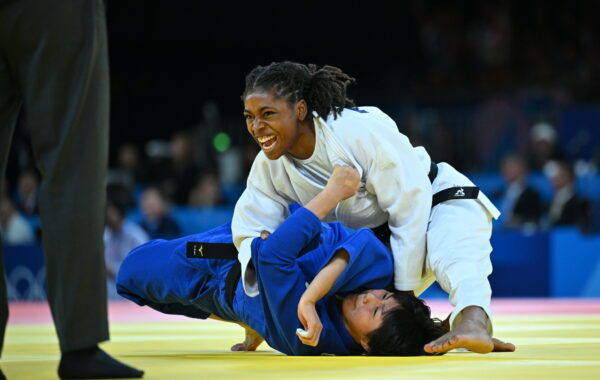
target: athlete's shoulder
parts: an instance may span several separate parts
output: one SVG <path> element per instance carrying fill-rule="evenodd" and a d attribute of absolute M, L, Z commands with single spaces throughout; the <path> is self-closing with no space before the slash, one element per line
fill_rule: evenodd
<path fill-rule="evenodd" d="M 337 136 L 348 145 L 353 146 L 357 144 L 362 145 L 369 142 L 373 143 L 390 134 L 394 134 L 398 133 L 398 129 L 394 121 L 386 114 L 377 107 L 364 106 L 344 109 L 340 115 L 335 118 L 331 115 L 327 119 L 326 123 Z"/>
<path fill-rule="evenodd" d="M 335 130 L 341 128 L 349 129 L 368 126 L 372 126 L 374 130 L 387 127 L 397 129 L 395 122 L 384 112 L 379 108 L 371 106 L 360 106 L 362 107 L 345 108 L 335 119 L 332 114 L 328 118 L 326 122 L 329 126 Z M 373 127 L 378 126 L 378 128 Z"/>

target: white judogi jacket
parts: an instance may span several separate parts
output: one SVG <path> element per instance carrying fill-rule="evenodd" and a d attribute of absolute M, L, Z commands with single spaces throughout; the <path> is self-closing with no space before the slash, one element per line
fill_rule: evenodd
<path fill-rule="evenodd" d="M 364 185 L 359 190 L 356 195 L 339 203 L 337 207 L 324 221 L 337 220 L 350 228 L 375 227 L 387 222 L 392 233 L 390 242 L 394 257 L 395 287 L 399 290 L 413 290 L 418 287 L 424 267 L 426 232 L 431 209 L 432 187 L 427 176 L 430 164 L 429 157 L 422 161 L 406 136 L 400 133 L 394 121 L 377 107 L 362 107 L 358 110 L 346 109 L 335 119 L 331 116 L 325 121 L 315 115 L 315 128 L 322 129 L 328 159 L 331 164 L 352 166 L 357 169 Z M 326 183 L 317 183 L 298 170 L 296 161 L 285 155 L 276 160 L 269 160 L 261 151 L 254 161 L 247 183 L 247 187 L 236 205 L 232 222 L 233 240 L 238 249 L 246 293 L 251 296 L 258 294 L 255 273 L 247 267 L 250 259 L 250 245 L 252 238 L 259 236 L 262 230 L 274 231 L 289 214 L 288 206 L 295 201 L 304 206 L 323 189 Z"/>

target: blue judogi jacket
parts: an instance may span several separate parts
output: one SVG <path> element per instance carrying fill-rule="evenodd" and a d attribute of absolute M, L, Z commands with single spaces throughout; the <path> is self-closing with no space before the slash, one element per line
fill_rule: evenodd
<path fill-rule="evenodd" d="M 260 294 L 256 298 L 245 295 L 241 281 L 238 281 L 232 303 L 227 300 L 225 280 L 235 261 L 224 259 L 191 259 L 186 256 L 186 242 L 232 243 L 230 223 L 209 231 L 173 240 L 154 240 L 134 249 L 123 262 L 117 277 L 117 292 L 139 305 L 147 305 L 162 312 L 204 319 L 213 314 L 225 320 L 245 323 L 261 335 L 271 347 L 288 355 L 320 355 L 326 353 L 338 355 L 351 355 L 363 353 L 363 349 L 349 334 L 342 319 L 339 296 L 368 289 L 390 288 L 393 278 L 393 260 L 391 254 L 369 229 L 362 229 L 352 232 L 347 231 L 338 223 L 323 223 L 309 210 L 300 207 L 266 240 L 256 238 L 252 244 L 252 262 L 255 267 Z M 330 291 L 316 306 L 323 328 L 318 346 L 313 347 L 302 344 L 294 332 L 302 326 L 297 316 L 297 305 L 308 284 L 341 248 L 349 253 L 349 263 Z"/>

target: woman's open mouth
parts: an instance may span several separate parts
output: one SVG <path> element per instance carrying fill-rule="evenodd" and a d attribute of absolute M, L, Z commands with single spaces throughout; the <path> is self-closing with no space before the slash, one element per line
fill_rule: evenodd
<path fill-rule="evenodd" d="M 274 135 L 271 135 L 267 136 L 262 136 L 257 138 L 257 140 L 261 147 L 263 151 L 268 152 L 274 149 L 275 145 L 276 145 L 277 139 Z"/>

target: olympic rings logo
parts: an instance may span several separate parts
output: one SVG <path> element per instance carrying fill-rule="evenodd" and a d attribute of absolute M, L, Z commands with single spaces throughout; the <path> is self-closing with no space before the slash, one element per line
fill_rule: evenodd
<path fill-rule="evenodd" d="M 38 301 L 47 299 L 45 288 L 45 267 L 40 268 L 38 272 L 34 273 L 32 269 L 23 265 L 18 265 L 6 276 L 6 280 L 8 297 L 9 301 Z"/>

